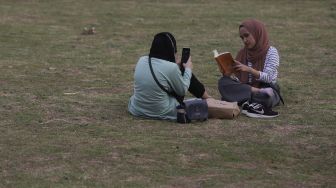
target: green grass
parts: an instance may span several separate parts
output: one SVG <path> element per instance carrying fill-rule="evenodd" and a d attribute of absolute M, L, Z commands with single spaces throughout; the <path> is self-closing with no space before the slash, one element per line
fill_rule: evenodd
<path fill-rule="evenodd" d="M 334 41 L 336 26 L 336 4 L 333 0 L 315 1 L 270 1 L 256 0 L 222 1 L 218 0 L 206 1 L 201 0 L 187 1 L 114 1 L 34 0 L 22 1 L 0 0 L 0 187 L 333 187 L 336 183 L 335 138 L 336 106 L 335 95 L 336 45 Z M 236 53 L 242 44 L 238 36 L 238 26 L 241 21 L 251 17 L 259 19 L 266 23 L 272 43 L 280 51 L 281 61 L 279 80 L 286 105 L 277 107 L 280 117 L 268 120 L 252 119 L 242 116 L 234 120 L 221 120 L 211 119 L 205 122 L 197 122 L 187 125 L 180 125 L 173 122 L 141 119 L 133 117 L 127 113 L 128 100 L 133 91 L 133 73 L 136 62 L 140 56 L 147 54 L 154 34 L 163 31 L 170 31 L 175 35 L 179 50 L 184 46 L 191 46 L 195 74 L 204 83 L 212 96 L 218 99 L 217 82 L 220 75 L 211 53 L 213 49 Z M 98 34 L 89 36 L 81 35 L 82 28 L 95 26 Z"/>

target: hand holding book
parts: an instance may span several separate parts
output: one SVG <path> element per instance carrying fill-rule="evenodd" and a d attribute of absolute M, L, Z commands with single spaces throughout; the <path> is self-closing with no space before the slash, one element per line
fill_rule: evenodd
<path fill-rule="evenodd" d="M 243 64 L 240 62 L 236 60 L 235 61 L 234 70 L 237 72 L 247 72 L 252 74 L 255 78 L 259 79 L 260 77 L 260 71 L 259 71 L 255 69 L 253 69 L 253 68 Z"/>
<path fill-rule="evenodd" d="M 243 64 L 238 61 L 235 60 L 235 63 L 233 67 L 234 67 L 234 70 L 240 72 L 240 71 L 247 72 L 251 72 L 251 68 Z"/>

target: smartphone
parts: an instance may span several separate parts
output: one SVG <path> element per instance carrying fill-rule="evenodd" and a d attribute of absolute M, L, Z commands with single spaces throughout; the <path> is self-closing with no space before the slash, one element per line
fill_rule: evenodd
<path fill-rule="evenodd" d="M 182 50 L 182 54 L 180 68 L 182 75 L 184 75 L 184 72 L 185 70 L 182 64 L 184 63 L 188 63 L 187 62 L 190 56 L 190 48 L 183 48 Z"/>
<path fill-rule="evenodd" d="M 183 48 L 182 51 L 181 63 L 187 63 L 188 60 L 190 56 L 190 48 Z"/>

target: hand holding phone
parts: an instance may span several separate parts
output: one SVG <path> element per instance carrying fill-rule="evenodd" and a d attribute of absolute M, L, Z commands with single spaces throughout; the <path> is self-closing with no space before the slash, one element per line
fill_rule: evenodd
<path fill-rule="evenodd" d="M 181 68 L 182 75 L 183 75 L 185 70 L 183 64 L 187 63 L 190 56 L 190 48 L 183 48 L 182 50 L 181 65 L 180 70 Z"/>

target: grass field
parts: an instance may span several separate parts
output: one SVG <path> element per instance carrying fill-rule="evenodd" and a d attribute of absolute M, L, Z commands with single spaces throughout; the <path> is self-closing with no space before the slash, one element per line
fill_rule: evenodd
<path fill-rule="evenodd" d="M 78 0 L 0 0 L 0 187 L 296 187 L 334 187 L 336 183 L 336 134 L 335 130 L 336 114 L 335 86 L 336 60 L 336 3 L 332 0 L 312 1 L 270 0 L 239 0 L 233 1 L 211 0 L 132 1 L 114 0 Z M 198 122 L 187 125 L 180 125 L 173 122 L 140 119 L 130 116 L 127 111 L 128 98 L 133 94 L 133 70 L 139 57 L 148 53 L 151 41 L 155 33 L 168 30 L 175 35 L 179 49 L 183 46 L 191 46 L 194 72 L 205 85 L 211 95 L 218 99 L 217 82 L 220 75 L 211 53 L 213 49 L 236 53 L 242 44 L 238 35 L 238 26 L 241 21 L 251 17 L 259 19 L 266 23 L 272 43 L 280 51 L 281 61 L 279 80 L 286 105 L 277 107 L 280 117 L 268 120 L 252 119 L 242 116 L 234 120 L 220 120 L 212 119 L 202 123 Z M 96 27 L 97 35 L 81 35 L 82 28 L 92 26 Z"/>

